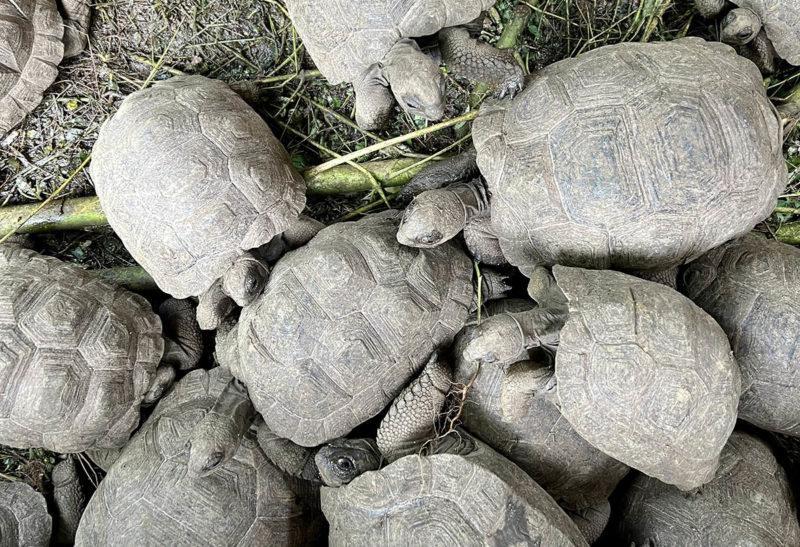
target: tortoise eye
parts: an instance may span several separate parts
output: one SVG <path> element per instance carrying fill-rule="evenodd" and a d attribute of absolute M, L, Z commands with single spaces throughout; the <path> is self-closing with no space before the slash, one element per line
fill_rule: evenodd
<path fill-rule="evenodd" d="M 205 465 L 205 469 L 210 470 L 215 468 L 222 462 L 223 456 L 223 452 L 214 452 L 211 456 L 207 461 Z"/>
<path fill-rule="evenodd" d="M 337 466 L 341 468 L 343 471 L 347 472 L 351 471 L 354 467 L 353 463 L 350 459 L 346 458 L 339 458 L 337 461 Z"/>

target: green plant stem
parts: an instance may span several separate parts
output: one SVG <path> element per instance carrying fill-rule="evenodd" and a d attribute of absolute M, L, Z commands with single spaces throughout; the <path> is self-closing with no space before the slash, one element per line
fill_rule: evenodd
<path fill-rule="evenodd" d="M 86 270 L 91 275 L 97 277 L 105 281 L 111 282 L 134 291 L 154 291 L 159 289 L 152 277 L 140 266 L 131 266 L 129 267 L 119 267 L 97 270 Z"/>
<path fill-rule="evenodd" d="M 91 197 L 59 199 L 44 203 L 37 203 L 0 207 L 0 239 L 15 230 L 21 233 L 42 233 L 67 230 L 75 230 L 107 225 L 107 219 L 96 196 Z M 322 196 L 373 190 L 375 180 L 384 187 L 400 186 L 408 181 L 425 166 L 413 157 L 367 162 L 360 164 L 358 169 L 349 165 L 342 165 L 312 176 L 306 174 L 307 194 Z"/>

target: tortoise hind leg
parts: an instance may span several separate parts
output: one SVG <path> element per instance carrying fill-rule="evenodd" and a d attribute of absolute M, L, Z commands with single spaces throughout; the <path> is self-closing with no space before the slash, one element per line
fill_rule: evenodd
<path fill-rule="evenodd" d="M 466 29 L 462 27 L 449 27 L 441 30 L 438 35 L 443 60 L 446 66 L 456 74 L 465 77 L 473 82 L 483 82 L 498 90 L 499 98 L 512 97 L 524 88 L 524 74 L 514 58 L 508 51 L 501 50 L 471 37 Z"/>
<path fill-rule="evenodd" d="M 62 40 L 65 46 L 64 53 L 64 58 L 67 59 L 76 56 L 84 50 L 88 42 L 88 35 L 91 11 L 88 0 L 60 0 L 59 7 L 64 19 L 64 35 Z"/>

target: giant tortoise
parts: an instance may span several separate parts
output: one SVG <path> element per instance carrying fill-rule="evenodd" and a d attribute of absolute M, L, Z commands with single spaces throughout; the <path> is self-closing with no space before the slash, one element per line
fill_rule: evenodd
<path fill-rule="evenodd" d="M 230 333 L 218 340 L 217 358 L 245 385 L 250 398 L 272 432 L 303 446 L 315 446 L 343 435 L 381 411 L 423 367 L 437 348 L 448 346 L 463 325 L 476 301 L 472 265 L 464 252 L 453 243 L 433 249 L 414 249 L 397 244 L 398 211 L 390 211 L 357 221 L 333 225 L 319 232 L 308 244 L 286 255 L 276 264 L 264 293 L 243 310 L 238 323 Z M 488 297 L 505 289 L 504 279 L 484 273 L 483 287 Z"/>
<path fill-rule="evenodd" d="M 386 122 L 396 100 L 405 111 L 432 120 L 442 118 L 444 111 L 444 80 L 437 63 L 421 51 L 414 38 L 440 33 L 442 58 L 451 68 L 473 79 L 499 85 L 501 95 L 513 94 L 521 88 L 523 80 L 522 73 L 513 58 L 487 44 L 471 39 L 466 28 L 452 28 L 471 22 L 494 4 L 495 0 L 357 0 L 342 2 L 335 0 L 287 0 L 286 4 L 294 25 L 317 66 L 333 85 L 348 81 L 354 85 L 356 100 L 356 122 L 364 129 L 378 129 Z"/>
<path fill-rule="evenodd" d="M 457 432 L 442 439 L 430 455 L 407 455 L 379 470 L 364 473 L 348 484 L 337 488 L 322 487 L 322 509 L 330 524 L 329 543 L 332 547 L 351 545 L 389 546 L 394 545 L 430 545 L 434 537 L 436 545 L 459 547 L 485 545 L 539 545 L 551 547 L 588 545 L 575 525 L 548 494 L 532 479 L 511 462 L 465 432 Z"/>
<path fill-rule="evenodd" d="M 789 245 L 752 236 L 746 236 L 715 249 L 688 265 L 681 274 L 680 284 L 684 292 L 719 323 L 728 335 L 734 355 L 741 370 L 743 390 L 739 406 L 739 417 L 764 429 L 800 437 L 800 353 L 796 350 L 800 336 L 800 316 L 796 307 L 800 299 L 800 250 Z"/>
<path fill-rule="evenodd" d="M 456 235 L 473 216 L 484 214 L 490 204 L 492 228 L 506 259 L 528 277 L 537 265 L 561 265 L 628 270 L 659 270 L 685 263 L 732 238 L 744 234 L 770 213 L 787 180 L 780 116 L 767 98 L 759 71 L 727 45 L 687 38 L 663 43 L 625 43 L 604 47 L 551 65 L 534 75 L 525 90 L 513 100 L 486 105 L 472 126 L 478 165 L 488 187 L 480 179 L 451 189 L 432 189 L 418 195 L 408 208 L 397 237 L 406 245 L 429 248 Z"/>
<path fill-rule="evenodd" d="M 58 65 L 63 58 L 74 56 L 85 47 L 89 16 L 89 0 L 63 0 L 58 3 L 54 0 L 2 0 L 0 4 L 0 136 L 4 135 L 22 121 L 24 117 L 38 106 L 46 89 L 55 81 L 58 73 Z M 59 9 L 63 10 L 66 21 L 62 20 Z"/>
<path fill-rule="evenodd" d="M 740 47 L 743 54 L 754 62 L 765 74 L 775 71 L 775 58 L 781 58 L 793 65 L 800 65 L 800 6 L 795 0 L 731 0 L 737 7 L 728 12 L 722 21 L 721 40 Z M 705 17 L 716 17 L 723 9 L 726 2 L 722 0 L 695 0 L 698 11 Z"/>
<path fill-rule="evenodd" d="M 603 453 L 583 439 L 563 416 L 557 407 L 543 397 L 534 397 L 514 416 L 504 415 L 502 402 L 504 371 L 501 367 L 476 364 L 464 358 L 463 350 L 467 340 L 461 336 L 453 347 L 454 379 L 457 386 L 469 386 L 468 394 L 460 415 L 464 427 L 481 440 L 506 457 L 526 472 L 551 495 L 576 523 L 590 544 L 598 537 L 604 528 L 610 512 L 608 498 L 619 482 L 629 471 L 628 466 Z M 484 319 L 505 312 L 524 312 L 534 307 L 529 300 L 503 299 L 488 304 Z M 527 351 L 519 356 L 520 360 L 548 358 L 541 351 L 529 356 Z M 467 326 L 478 324 L 474 317 Z"/>
<path fill-rule="evenodd" d="M 47 504 L 43 495 L 26 484 L 19 482 L 0 482 L 0 547 L 48 547 L 50 543 L 52 519 L 47 510 Z"/>
<path fill-rule="evenodd" d="M 162 322 L 143 297 L 93 277 L 74 265 L 7 243 L 0 246 L 0 444 L 21 448 L 41 447 L 64 453 L 122 446 L 139 422 L 140 406 L 158 398 L 174 379 L 174 367 L 187 370 L 196 364 L 202 352 L 200 333 L 193 318 L 193 308 L 186 302 L 167 301 L 162 310 L 166 323 L 176 329 L 175 338 L 165 338 L 162 332 Z"/>
<path fill-rule="evenodd" d="M 174 390 L 160 401 L 154 412 L 122 451 L 89 502 L 77 531 L 76 546 L 112 545 L 228 546 L 239 545 L 316 545 L 322 530 L 317 505 L 318 491 L 283 473 L 267 461 L 252 435 L 245 436 L 233 457 L 213 473 L 199 478 L 187 473 L 188 458 L 184 446 L 194 426 L 213 406 L 230 379 L 221 368 L 209 372 L 202 370 L 193 371 L 176 384 Z"/>
<path fill-rule="evenodd" d="M 713 480 L 697 491 L 685 492 L 645 475 L 637 474 L 623 488 L 615 505 L 616 521 L 612 537 L 614 545 L 632 545 L 728 547 L 733 546 L 790 547 L 800 545 L 800 526 L 797 518 L 795 501 L 784 470 L 777 462 L 769 447 L 755 436 L 741 431 L 734 431 L 722 452 L 719 468 Z"/>
<path fill-rule="evenodd" d="M 541 267 L 528 285 L 538 287 L 538 307 L 524 312 L 503 312 L 460 334 L 458 344 L 462 344 L 465 361 L 498 366 L 515 359 L 525 349 L 540 347 L 555 353 L 555 364 L 518 362 L 506 371 L 501 398 L 502 413 L 510 417 L 524 416 L 539 397 L 558 405 L 562 415 L 586 441 L 615 459 L 681 489 L 695 488 L 712 479 L 723 447 L 735 424 L 740 392 L 740 374 L 724 332 L 712 318 L 689 299 L 669 287 L 618 272 L 554 266 L 552 276 Z"/>
<path fill-rule="evenodd" d="M 250 252 L 281 236 L 304 243 L 320 226 L 299 215 L 305 204 L 305 184 L 293 166 L 287 153 L 258 114 L 224 83 L 199 76 L 173 78 L 127 97 L 115 115 L 103 125 L 93 151 L 91 173 L 102 208 L 131 255 L 146 269 L 163 291 L 177 298 L 200 296 L 198 318 L 202 328 L 215 329 L 234 304 L 246 305 L 262 291 L 267 275 L 267 266 Z"/>

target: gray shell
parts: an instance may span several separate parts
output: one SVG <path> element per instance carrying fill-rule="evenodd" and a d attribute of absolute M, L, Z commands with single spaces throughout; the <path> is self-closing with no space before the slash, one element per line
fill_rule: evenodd
<path fill-rule="evenodd" d="M 110 223 L 136 261 L 150 273 L 161 289 L 177 298 L 201 295 L 222 275 L 244 251 L 261 246 L 288 228 L 305 205 L 305 186 L 302 178 L 293 167 L 287 153 L 258 114 L 224 83 L 199 76 L 173 78 L 127 97 L 115 115 L 103 125 L 93 151 L 91 173 L 101 205 Z"/>
<path fill-rule="evenodd" d="M 64 29 L 62 20 L 54 0 L 17 0 L 0 2 L 0 19 L 3 23 L 0 27 L 0 138 L 7 133 L 40 104 L 44 92 L 56 79 L 64 51 L 62 40 Z"/>
<path fill-rule="evenodd" d="M 721 451 L 735 424 L 740 393 L 740 374 L 724 332 L 712 318 L 687 298 L 670 288 L 618 272 L 586 270 L 557 266 L 552 269 L 559 286 L 569 300 L 569 317 L 561 332 L 555 367 L 561 413 L 584 439 L 610 456 L 649 475 L 684 489 L 696 488 L 713 478 Z"/>
<path fill-rule="evenodd" d="M 237 343 L 239 359 L 229 368 L 248 388 L 249 395 L 271 431 L 302 446 L 314 446 L 348 433 L 351 429 L 379 413 L 422 368 L 435 348 L 448 346 L 466 320 L 473 297 L 472 265 L 461 249 L 452 243 L 428 251 L 401 246 L 395 239 L 400 216 L 395 211 L 325 228 L 307 245 L 284 256 L 275 266 L 263 295 L 242 311 L 237 336 L 227 338 Z"/>
<path fill-rule="evenodd" d="M 161 323 L 146 300 L 140 296 L 92 277 L 78 267 L 13 245 L 0 245 L 0 444 L 21 448 L 42 447 L 62 453 L 78 452 L 94 448 L 112 448 L 124 444 L 139 421 L 139 409 L 162 356 L 164 344 L 161 334 Z"/>
<path fill-rule="evenodd" d="M 177 384 L 172 392 L 160 401 L 153 414 L 126 446 L 89 502 L 79 525 L 76 546 L 116 545 L 125 546 L 230 546 L 281 545 L 290 546 L 311 545 L 317 538 L 318 529 L 311 513 L 304 508 L 300 484 L 268 463 L 252 435 L 246 436 L 234 457 L 211 474 L 194 479 L 187 475 L 187 457 L 184 447 L 194 425 L 200 421 L 227 384 L 229 377 L 216 369 L 209 372 L 202 370 L 193 371 Z"/>
<path fill-rule="evenodd" d="M 697 492 L 685 492 L 639 473 L 627 486 L 620 499 L 617 538 L 615 545 L 701 546 L 714 547 L 745 546 L 774 547 L 795 547 L 800 544 L 800 527 L 797 520 L 795 503 L 785 473 L 766 444 L 749 434 L 737 431 L 732 434 L 721 455 L 719 468 L 713 480 Z"/>
<path fill-rule="evenodd" d="M 481 12 L 493 6 L 496 0 L 361 0 L 286 0 L 286 4 L 294 25 L 304 44 L 317 66 L 331 83 L 353 82 L 369 65 L 380 62 L 398 40 L 435 34 L 443 28 L 465 24 L 477 18 Z"/>
<path fill-rule="evenodd" d="M 686 294 L 713 317 L 727 333 L 742 374 L 743 391 L 739 406 L 739 417 L 764 429 L 800 436 L 800 353 L 796 350 L 800 337 L 800 315 L 797 310 L 800 299 L 800 250 L 792 246 L 748 235 L 714 250 L 690 264 L 681 276 Z"/>
<path fill-rule="evenodd" d="M 747 8 L 758 14 L 761 19 L 763 27 L 777 54 L 792 65 L 800 65 L 800 4 L 795 0 L 730 0 L 735 4 L 743 8 Z"/>
<path fill-rule="evenodd" d="M 608 46 L 554 64 L 537 73 L 515 100 L 498 102 L 483 108 L 473 127 L 478 163 L 492 194 L 492 222 L 506 258 L 527 275 L 535 264 L 621 269 L 664 269 L 690 260 L 732 238 L 744 234 L 771 212 L 787 181 L 787 169 L 782 153 L 782 128 L 779 116 L 766 96 L 759 70 L 727 45 L 686 38 L 667 43 L 628 43 Z"/>
<path fill-rule="evenodd" d="M 454 350 L 454 383 L 465 385 L 472 381 L 467 400 L 461 415 L 462 422 L 468 430 L 523 469 L 562 506 L 573 510 L 586 508 L 606 501 L 617 484 L 628 472 L 629 468 L 595 448 L 580 436 L 563 416 L 556 406 L 543 397 L 532 397 L 530 409 L 521 420 L 504 419 L 501 405 L 504 371 L 500 367 L 489 365 L 478 367 L 462 358 L 457 344 Z M 501 300 L 510 311 L 522 311 L 533 307 L 530 301 Z M 467 340 L 459 338 L 459 343 Z"/>
<path fill-rule="evenodd" d="M 38 492 L 26 484 L 18 482 L 0 482 L 0 547 L 48 547 L 50 542 L 52 519 L 48 513 L 45 498 Z"/>
<path fill-rule="evenodd" d="M 347 485 L 337 488 L 323 487 L 321 492 L 322 510 L 330 524 L 329 543 L 331 547 L 357 545 L 368 545 L 374 547 L 397 545 L 430 545 L 431 538 L 435 538 L 437 546 L 515 545 L 570 546 L 587 546 L 586 541 L 570 519 L 547 493 L 519 468 L 483 444 L 476 441 L 477 449 L 467 455 L 438 454 L 422 457 L 414 455 L 404 457 L 378 471 L 366 472 Z"/>

